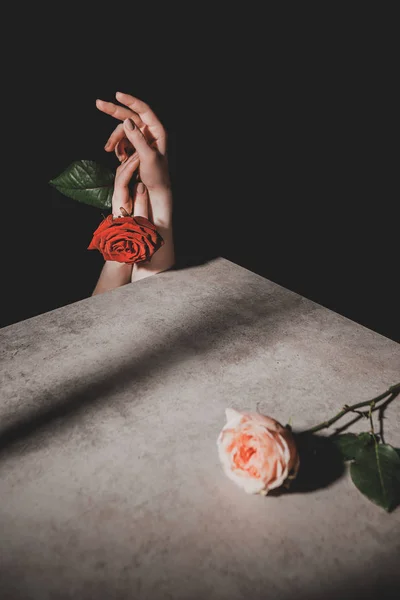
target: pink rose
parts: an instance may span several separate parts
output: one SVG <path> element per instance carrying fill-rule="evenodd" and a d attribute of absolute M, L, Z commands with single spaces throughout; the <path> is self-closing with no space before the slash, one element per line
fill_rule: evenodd
<path fill-rule="evenodd" d="M 226 411 L 227 422 L 220 434 L 217 441 L 219 455 L 224 471 L 228 477 L 248 493 L 267 495 L 270 490 L 280 487 L 286 480 L 295 479 L 299 466 L 299 459 L 295 442 L 291 431 L 275 420 L 257 413 L 241 413 L 229 407 Z"/>

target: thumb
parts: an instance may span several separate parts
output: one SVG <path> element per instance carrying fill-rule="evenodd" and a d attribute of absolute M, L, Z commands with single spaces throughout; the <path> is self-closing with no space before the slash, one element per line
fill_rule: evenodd
<path fill-rule="evenodd" d="M 134 122 L 130 119 L 126 119 L 124 122 L 124 130 L 127 137 L 134 147 L 139 155 L 139 158 L 144 161 L 148 160 L 148 159 L 154 155 L 155 151 L 150 147 L 141 131 L 137 128 Z"/>

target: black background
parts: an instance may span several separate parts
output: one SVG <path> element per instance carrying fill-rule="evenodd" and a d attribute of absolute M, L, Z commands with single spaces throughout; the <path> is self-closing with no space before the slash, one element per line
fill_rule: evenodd
<path fill-rule="evenodd" d="M 131 54 L 127 38 L 104 52 L 98 39 L 71 45 L 53 33 L 47 44 L 33 47 L 24 46 L 20 59 L 3 72 L 4 93 L 1 108 L 3 137 L 2 276 L 3 326 L 90 296 L 103 263 L 101 255 L 85 250 L 102 217 L 100 210 L 78 204 L 55 191 L 47 183 L 76 159 L 93 159 L 115 168 L 116 160 L 102 150 L 115 121 L 95 109 L 95 98 L 112 100 L 117 90 L 135 94 L 149 103 L 169 130 L 170 160 L 175 198 L 175 228 L 179 267 L 187 267 L 221 255 L 394 339 L 400 340 L 398 309 L 398 228 L 395 209 L 398 202 L 392 132 L 394 78 L 391 69 L 391 38 L 377 42 L 372 35 L 361 37 L 353 30 L 345 45 L 345 33 L 333 35 L 326 45 L 324 29 L 318 39 L 284 37 L 243 54 L 243 45 L 228 50 L 222 45 L 216 55 L 189 57 L 174 52 L 172 38 L 162 51 L 140 54 L 135 45 Z M 177 170 L 179 132 L 179 166 Z"/>

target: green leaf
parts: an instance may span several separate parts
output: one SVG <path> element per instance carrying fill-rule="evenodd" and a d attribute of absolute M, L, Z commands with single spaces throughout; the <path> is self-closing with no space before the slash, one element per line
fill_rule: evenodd
<path fill-rule="evenodd" d="M 353 482 L 359 490 L 363 494 L 376 504 L 382 507 L 389 512 L 395 508 L 400 502 L 400 458 L 395 449 L 391 446 L 387 444 L 375 444 L 372 446 L 366 446 L 359 452 L 355 461 L 350 465 L 350 471 Z"/>
<path fill-rule="evenodd" d="M 357 435 L 352 433 L 347 433 L 338 435 L 331 438 L 337 449 L 338 449 L 344 460 L 351 460 L 355 459 L 361 450 L 373 442 L 373 437 L 368 433 L 364 432 Z"/>
<path fill-rule="evenodd" d="M 80 202 L 85 203 L 100 208 L 107 209 L 111 208 L 114 180 L 114 175 L 112 171 L 93 161 L 85 160 L 74 161 L 63 173 L 49 182 L 53 186 L 64 195 Z"/>

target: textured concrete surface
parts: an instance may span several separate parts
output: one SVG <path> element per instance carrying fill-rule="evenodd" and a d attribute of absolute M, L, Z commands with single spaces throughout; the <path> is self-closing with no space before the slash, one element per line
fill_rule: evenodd
<path fill-rule="evenodd" d="M 210 599 L 268 598 L 316 600 L 320 598 L 391 597 L 388 589 L 399 583 L 400 509 L 388 514 L 365 499 L 354 487 L 346 473 L 328 485 L 307 493 L 289 493 L 275 497 L 248 496 L 223 475 L 217 456 L 216 439 L 225 421 L 224 408 L 259 410 L 285 423 L 291 418 L 295 430 L 309 427 L 336 413 L 344 404 L 370 399 L 400 379 L 400 346 L 221 258 L 201 267 L 163 274 L 1 329 L 0 474 L 0 586 L 2 599 Z M 400 447 L 400 399 L 388 406 L 385 422 L 386 440 Z M 361 430 L 366 423 L 357 423 L 353 431 Z"/>

